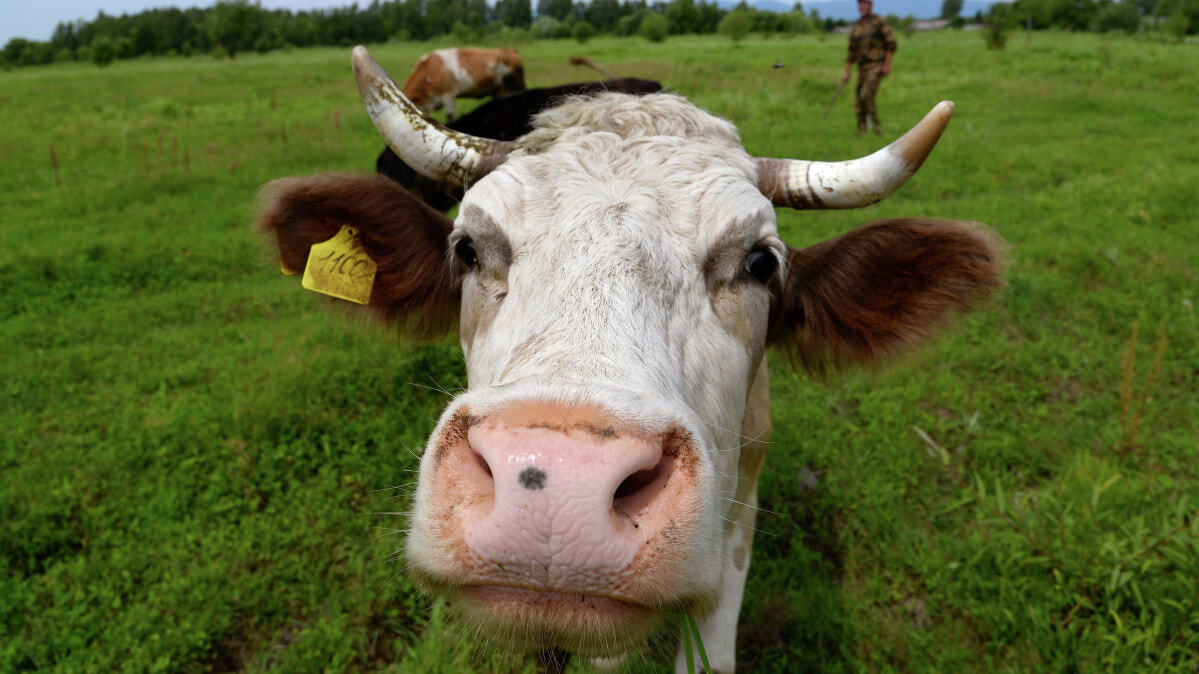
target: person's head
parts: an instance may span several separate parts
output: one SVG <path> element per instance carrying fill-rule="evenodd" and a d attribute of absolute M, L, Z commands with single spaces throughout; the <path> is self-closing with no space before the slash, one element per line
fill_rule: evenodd
<path fill-rule="evenodd" d="M 872 13 L 872 0 L 858 0 L 858 9 L 861 16 L 866 16 Z"/>

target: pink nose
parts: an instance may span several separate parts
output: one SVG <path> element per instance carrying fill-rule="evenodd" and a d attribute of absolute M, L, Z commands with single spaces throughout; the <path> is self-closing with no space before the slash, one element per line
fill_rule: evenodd
<path fill-rule="evenodd" d="M 599 411 L 540 406 L 518 406 L 477 420 L 448 449 L 437 470 L 456 470 L 454 479 L 437 482 L 454 484 L 459 493 L 434 495 L 435 499 L 454 499 L 463 505 L 452 510 L 461 518 L 448 526 L 460 525 L 462 538 L 481 573 L 481 582 L 555 591 L 623 596 L 622 588 L 668 539 L 677 552 L 687 501 L 695 496 L 694 451 L 685 433 L 675 430 L 651 435 L 621 424 Z"/>

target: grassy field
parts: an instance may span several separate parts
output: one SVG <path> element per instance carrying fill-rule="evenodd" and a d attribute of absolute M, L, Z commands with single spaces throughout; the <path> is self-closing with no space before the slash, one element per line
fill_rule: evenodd
<path fill-rule="evenodd" d="M 257 187 L 274 177 L 334 170 L 370 170 L 381 145 L 358 100 L 347 49 L 319 49 L 216 61 L 198 58 L 28 68 L 0 75 L 0 526 L 0 671 L 533 671 L 524 660 L 474 652 L 443 608 L 417 594 L 396 557 L 419 450 L 440 409 L 466 379 L 453 340 L 417 347 L 399 345 L 388 330 L 343 314 L 281 274 L 251 228 Z M 1194 307 L 1199 280 L 1199 43 L 1175 45 L 1081 34 L 1014 35 L 1005 51 L 987 51 L 977 33 L 949 32 L 906 37 L 878 100 L 888 137 L 904 129 L 942 98 L 957 102 L 956 118 L 922 172 L 897 195 L 865 211 L 780 214 L 780 227 L 792 245 L 812 244 L 867 220 L 896 216 L 936 216 L 986 221 L 1011 243 L 1009 285 L 998 301 L 928 350 L 888 370 L 816 382 L 774 366 L 775 443 L 760 486 L 763 508 L 739 637 L 741 671 L 1195 671 L 1199 663 L 1199 337 Z M 713 38 L 521 44 L 532 87 L 592 77 L 565 63 L 583 52 L 621 75 L 655 78 L 739 125 L 748 150 L 761 155 L 843 160 L 875 149 L 880 139 L 854 137 L 850 95 L 822 118 L 841 72 L 841 36 L 731 42 Z M 397 78 L 432 44 L 371 47 Z M 632 669 L 666 671 L 666 638 Z"/>

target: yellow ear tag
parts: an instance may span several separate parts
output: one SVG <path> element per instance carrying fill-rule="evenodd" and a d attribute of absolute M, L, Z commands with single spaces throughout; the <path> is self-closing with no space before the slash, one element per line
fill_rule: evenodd
<path fill-rule="evenodd" d="M 340 231 L 332 238 L 324 242 L 311 246 L 302 281 L 302 288 L 361 304 L 369 304 L 377 266 L 362 247 L 356 229 L 344 224 Z"/>

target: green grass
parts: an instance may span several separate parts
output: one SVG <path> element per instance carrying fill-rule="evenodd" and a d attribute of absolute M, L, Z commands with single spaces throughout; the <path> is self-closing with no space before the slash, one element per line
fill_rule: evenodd
<path fill-rule="evenodd" d="M 407 509 L 417 456 L 449 392 L 466 385 L 453 339 L 416 349 L 285 279 L 250 229 L 257 187 L 275 177 L 332 170 L 370 170 L 381 144 L 358 101 L 346 49 L 318 49 L 218 61 L 202 58 L 119 62 L 106 69 L 66 64 L 0 74 L 0 402 L 0 671 L 533 671 L 520 657 L 475 652 L 443 607 L 421 596 L 402 572 L 399 531 Z M 1199 278 L 1198 46 L 1057 33 L 1013 36 L 1006 51 L 987 51 L 977 33 L 949 32 L 905 38 L 879 99 L 882 122 L 893 136 L 945 97 L 958 103 L 955 118 L 924 170 L 897 195 L 865 211 L 779 214 L 781 230 L 794 246 L 814 243 L 870 219 L 898 216 L 949 217 L 985 221 L 1011 243 L 1009 285 L 998 301 L 927 350 L 889 369 L 818 383 L 774 366 L 775 443 L 761 482 L 762 513 L 742 618 L 741 671 L 1192 671 L 1199 663 L 1199 339 L 1194 308 Z M 532 87 L 592 77 L 565 62 L 583 52 L 621 75 L 655 78 L 737 123 L 751 153 L 839 160 L 874 150 L 880 140 L 855 138 L 849 95 L 824 119 L 840 73 L 841 36 L 786 39 L 669 38 L 663 45 L 608 39 L 521 44 Z M 373 47 L 397 78 L 430 44 Z M 676 634 L 630 665 L 634 671 L 666 671 Z"/>

